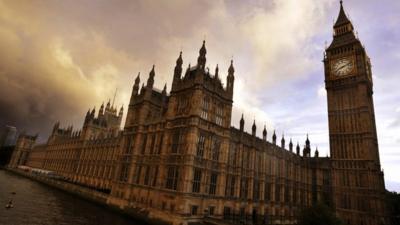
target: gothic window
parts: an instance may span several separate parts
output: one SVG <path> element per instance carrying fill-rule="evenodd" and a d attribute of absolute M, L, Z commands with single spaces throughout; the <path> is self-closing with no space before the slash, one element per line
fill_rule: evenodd
<path fill-rule="evenodd" d="M 139 184 L 141 173 L 141 166 L 139 165 L 136 166 L 135 177 L 135 183 L 138 184 Z"/>
<path fill-rule="evenodd" d="M 126 164 L 122 164 L 120 176 L 119 180 L 122 182 L 126 182 L 127 181 L 128 169 L 128 165 Z"/>
<path fill-rule="evenodd" d="M 173 134 L 172 141 L 172 147 L 171 152 L 174 153 L 179 153 L 180 147 L 184 142 L 184 137 L 185 133 L 183 129 L 176 129 Z"/>
<path fill-rule="evenodd" d="M 112 177 L 113 172 L 113 168 L 114 167 L 110 166 L 109 175 L 108 173 L 108 178 L 111 179 Z"/>
<path fill-rule="evenodd" d="M 228 175 L 226 179 L 226 186 L 225 195 L 228 197 L 234 197 L 235 193 L 235 177 L 232 175 Z"/>
<path fill-rule="evenodd" d="M 199 157 L 203 157 L 204 153 L 205 145 L 206 138 L 204 134 L 200 134 L 198 138 L 197 151 L 196 155 Z"/>
<path fill-rule="evenodd" d="M 177 190 L 178 179 L 179 173 L 178 168 L 176 166 L 172 166 L 168 168 L 167 173 L 167 177 L 166 188 L 169 189 L 173 190 Z"/>
<path fill-rule="evenodd" d="M 297 197 L 298 199 L 297 194 L 297 188 L 294 188 L 293 190 L 293 194 L 292 199 L 294 200 L 292 200 L 296 205 L 298 201 Z"/>
<path fill-rule="evenodd" d="M 290 201 L 289 196 L 289 187 L 286 183 L 286 186 L 284 188 L 284 200 L 285 202 L 289 202 Z"/>
<path fill-rule="evenodd" d="M 130 154 L 132 149 L 132 145 L 133 147 L 132 143 L 133 137 L 128 137 L 126 143 L 127 141 L 125 152 L 125 154 Z"/>
<path fill-rule="evenodd" d="M 228 160 L 228 164 L 232 165 L 236 165 L 236 145 L 234 143 L 230 143 L 230 146 Z"/>
<path fill-rule="evenodd" d="M 217 161 L 218 161 L 219 157 L 220 147 L 221 144 L 219 140 L 215 138 L 214 139 L 214 144 L 212 150 L 212 160 Z"/>
<path fill-rule="evenodd" d="M 147 141 L 147 134 L 144 134 L 144 139 L 143 140 L 141 154 L 145 154 Z"/>
<path fill-rule="evenodd" d="M 183 114 L 187 111 L 188 105 L 188 100 L 187 96 L 182 96 L 184 97 L 179 98 L 177 106 L 177 115 L 179 115 Z"/>
<path fill-rule="evenodd" d="M 154 134 L 152 134 L 151 137 L 150 152 L 150 154 L 153 154 L 154 150 L 155 141 L 156 135 Z"/>
<path fill-rule="evenodd" d="M 241 179 L 240 188 L 240 198 L 244 199 L 245 198 L 247 197 L 248 191 L 248 180 L 247 178 L 243 178 Z"/>
<path fill-rule="evenodd" d="M 208 119 L 208 115 L 209 111 L 208 113 L 210 106 L 210 102 L 208 98 L 203 98 L 202 104 L 201 117 L 202 118 L 207 120 Z"/>
<path fill-rule="evenodd" d="M 193 185 L 192 190 L 193 193 L 198 193 L 200 192 L 200 188 L 201 180 L 202 173 L 200 169 L 195 168 L 194 171 Z"/>
<path fill-rule="evenodd" d="M 259 180 L 256 180 L 256 178 L 253 182 L 253 200 L 258 201 L 259 199 Z"/>
<path fill-rule="evenodd" d="M 209 206 L 209 215 L 212 215 L 210 216 L 214 215 L 215 210 L 215 206 Z"/>
<path fill-rule="evenodd" d="M 161 154 L 163 143 L 164 134 L 162 133 L 160 138 L 158 146 L 158 150 L 157 154 Z"/>
<path fill-rule="evenodd" d="M 153 187 L 157 185 L 157 180 L 158 174 L 159 166 L 156 166 L 154 170 L 154 172 L 152 184 Z"/>
<path fill-rule="evenodd" d="M 281 200 L 280 196 L 281 194 L 280 185 L 278 184 L 276 184 L 275 189 L 275 202 L 280 202 Z"/>
<path fill-rule="evenodd" d="M 217 183 L 218 174 L 216 173 L 212 173 L 210 178 L 210 182 L 209 193 L 211 195 L 215 195 L 216 191 Z"/>
<path fill-rule="evenodd" d="M 223 218 L 226 220 L 230 219 L 231 215 L 231 211 L 230 207 L 226 207 L 225 205 L 223 212 Z"/>
<path fill-rule="evenodd" d="M 265 187 L 264 200 L 266 201 L 270 201 L 271 199 L 271 183 L 265 182 Z"/>
<path fill-rule="evenodd" d="M 150 167 L 148 166 L 146 166 L 146 168 L 144 180 L 144 185 L 148 185 L 149 183 L 149 179 Z"/>
<path fill-rule="evenodd" d="M 198 209 L 198 206 L 194 205 L 192 206 L 191 207 L 191 215 L 197 215 L 198 211 L 197 213 Z"/>
<path fill-rule="evenodd" d="M 216 108 L 216 117 L 215 115 L 216 124 L 222 126 L 223 124 L 223 105 L 221 104 L 222 105 L 218 105 Z"/>
<path fill-rule="evenodd" d="M 179 130 L 175 130 L 173 134 L 172 141 L 172 147 L 171 151 L 172 153 L 176 153 L 178 152 L 179 142 L 179 138 L 180 134 Z"/>

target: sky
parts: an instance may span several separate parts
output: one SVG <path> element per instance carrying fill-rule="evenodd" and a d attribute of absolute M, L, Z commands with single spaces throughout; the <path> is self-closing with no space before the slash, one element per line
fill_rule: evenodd
<path fill-rule="evenodd" d="M 308 132 L 313 149 L 318 148 L 322 156 L 329 155 L 329 144 L 326 95 L 322 60 L 324 49 L 332 40 L 333 24 L 339 12 L 339 0 L 254 0 L 250 1 L 232 0 L 112 0 L 53 1 L 49 0 L 0 0 L 0 127 L 8 124 L 31 133 L 39 133 L 41 139 L 45 141 L 55 121 L 60 121 L 62 126 L 73 125 L 76 130 L 81 128 L 86 110 L 113 99 L 116 90 L 115 106 L 127 108 L 134 79 L 141 72 L 141 82 L 145 82 L 154 63 L 156 68 L 155 85 L 161 90 L 165 83 L 170 91 L 174 66 L 181 50 L 183 54 L 184 68 L 190 63 L 195 65 L 202 40 L 206 40 L 207 56 L 207 66 L 213 72 L 217 63 L 224 81 L 231 58 L 234 62 L 235 78 L 232 126 L 238 127 L 240 116 L 244 114 L 246 131 L 250 131 L 250 127 L 255 119 L 258 128 L 257 133 L 260 137 L 263 125 L 267 125 L 269 141 L 274 130 L 280 138 L 283 133 L 287 140 L 292 138 L 293 142 L 303 145 Z M 400 191 L 400 150 L 400 91 L 398 87 L 400 67 L 400 28 L 400 0 L 344 0 L 344 7 L 369 55 L 373 66 L 374 98 L 381 161 L 388 189 Z"/>

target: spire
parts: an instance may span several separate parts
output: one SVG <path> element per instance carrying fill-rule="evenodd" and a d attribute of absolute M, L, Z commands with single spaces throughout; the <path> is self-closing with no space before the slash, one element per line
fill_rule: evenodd
<path fill-rule="evenodd" d="M 206 59 L 206 55 L 207 51 L 205 45 L 205 40 L 203 40 L 203 42 L 202 46 L 199 51 L 198 64 L 199 68 L 205 69 Z"/>
<path fill-rule="evenodd" d="M 138 74 L 135 80 L 135 86 L 136 84 L 139 85 L 140 81 L 140 72 L 138 72 Z"/>
<path fill-rule="evenodd" d="M 277 137 L 275 131 L 275 129 L 272 137 L 273 143 L 275 145 L 276 145 L 276 141 Z"/>
<path fill-rule="evenodd" d="M 176 80 L 180 79 L 180 78 L 182 74 L 182 66 L 183 62 L 182 57 L 182 51 L 181 51 L 179 56 L 177 60 L 176 61 L 176 65 L 174 71 L 174 80 Z"/>
<path fill-rule="evenodd" d="M 106 107 L 106 111 L 109 111 L 110 109 L 110 99 L 109 99 L 107 104 Z"/>
<path fill-rule="evenodd" d="M 255 120 L 253 121 L 252 130 L 252 135 L 255 136 L 256 134 L 256 127 Z"/>
<path fill-rule="evenodd" d="M 285 143 L 284 134 L 282 134 L 281 143 L 281 147 L 284 148 L 285 148 Z"/>
<path fill-rule="evenodd" d="M 315 152 L 314 156 L 317 158 L 319 157 L 319 153 L 318 148 L 317 146 Z"/>
<path fill-rule="evenodd" d="M 340 3 L 340 10 L 339 15 L 335 24 L 334 27 L 335 28 L 348 23 L 351 23 L 346 14 L 343 7 L 343 1 L 341 0 Z"/>
<path fill-rule="evenodd" d="M 149 77 L 147 81 L 147 87 L 151 87 L 152 88 L 154 83 L 155 71 L 155 66 L 154 64 L 149 74 Z"/>
<path fill-rule="evenodd" d="M 123 105 L 122 105 L 119 112 L 119 116 L 122 117 L 123 113 Z"/>
<path fill-rule="evenodd" d="M 296 154 L 299 155 L 300 153 L 300 146 L 298 141 L 297 143 L 296 150 Z"/>
<path fill-rule="evenodd" d="M 140 94 L 144 93 L 145 89 L 144 83 L 142 83 L 142 86 L 140 90 Z"/>
<path fill-rule="evenodd" d="M 230 66 L 228 70 L 227 83 L 227 90 L 231 97 L 233 97 L 233 93 L 234 79 L 234 73 L 233 60 L 231 60 L 231 62 Z"/>
<path fill-rule="evenodd" d="M 240 131 L 243 131 L 244 129 L 244 123 L 243 112 L 242 115 L 240 122 Z"/>
<path fill-rule="evenodd" d="M 116 110 L 116 108 L 114 108 L 114 104 L 117 92 L 117 88 L 116 88 L 113 99 L 112 104 L 112 108 Z"/>
<path fill-rule="evenodd" d="M 182 55 L 182 51 L 180 51 L 180 54 L 176 62 L 176 65 L 182 66 L 183 62 Z"/>
<path fill-rule="evenodd" d="M 218 79 L 218 75 L 219 71 L 218 64 L 216 65 L 215 74 L 215 78 Z"/>
<path fill-rule="evenodd" d="M 131 104 L 133 100 L 133 96 L 134 96 L 138 95 L 140 80 L 140 72 L 139 72 L 135 80 L 134 85 L 132 89 L 131 102 Z"/>
<path fill-rule="evenodd" d="M 104 102 L 103 102 L 100 108 L 98 115 L 99 116 L 104 114 Z"/>
<path fill-rule="evenodd" d="M 233 65 L 233 60 L 231 60 L 231 62 L 230 66 L 228 70 L 228 75 L 232 75 L 232 77 L 235 71 Z"/>
<path fill-rule="evenodd" d="M 305 143 L 306 143 L 306 147 L 310 147 L 310 141 L 307 133 L 307 137 Z"/>
<path fill-rule="evenodd" d="M 266 125 L 264 125 L 263 136 L 263 140 L 266 141 L 267 135 Z"/>
<path fill-rule="evenodd" d="M 53 129 L 53 133 L 57 130 L 58 130 L 60 123 L 58 120 L 54 125 Z M 90 111 L 89 109 L 86 115 L 85 121 L 86 121 L 89 115 L 89 111 Z"/>
<path fill-rule="evenodd" d="M 292 153 L 293 151 L 293 147 L 292 138 L 290 138 L 289 147 L 289 149 Z"/>
<path fill-rule="evenodd" d="M 162 91 L 162 94 L 165 95 L 166 95 L 167 84 L 166 82 Z"/>
<path fill-rule="evenodd" d="M 93 118 L 94 118 L 95 112 L 95 106 L 91 112 L 90 116 Z"/>

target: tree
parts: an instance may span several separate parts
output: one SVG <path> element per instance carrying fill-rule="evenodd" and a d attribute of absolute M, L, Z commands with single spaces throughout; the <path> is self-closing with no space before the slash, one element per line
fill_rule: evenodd
<path fill-rule="evenodd" d="M 298 220 L 298 225 L 340 225 L 342 224 L 339 218 L 337 218 L 332 209 L 327 206 L 326 205 L 321 203 L 317 203 L 310 207 L 303 209 L 300 213 Z"/>

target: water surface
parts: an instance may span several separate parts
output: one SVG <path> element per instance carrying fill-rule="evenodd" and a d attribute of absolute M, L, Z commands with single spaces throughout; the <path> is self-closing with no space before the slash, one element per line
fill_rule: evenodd
<path fill-rule="evenodd" d="M 0 169 L 0 225 L 91 225 L 143 225 L 143 224 L 113 212 L 105 208 L 58 190 L 28 179 Z M 10 199 L 13 199 L 14 208 L 6 210 L 5 206 Z M 13 196 L 11 192 L 17 192 Z"/>

